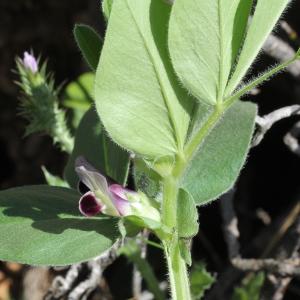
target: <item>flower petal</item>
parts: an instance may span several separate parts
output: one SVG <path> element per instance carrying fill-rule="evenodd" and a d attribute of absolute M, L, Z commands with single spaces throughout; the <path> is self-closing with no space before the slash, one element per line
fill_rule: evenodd
<path fill-rule="evenodd" d="M 23 65 L 28 69 L 34 74 L 38 71 L 38 65 L 36 60 L 35 57 L 27 52 L 24 52 Z"/>
<path fill-rule="evenodd" d="M 78 157 L 75 162 L 75 170 L 80 178 L 81 181 L 92 191 L 100 190 L 104 195 L 108 195 L 109 191 L 107 181 L 105 177 L 101 174 L 90 164 L 82 157 Z"/>
<path fill-rule="evenodd" d="M 82 214 L 88 217 L 90 217 L 94 216 L 100 212 L 101 212 L 102 206 L 99 202 L 93 192 L 87 192 L 80 198 L 79 205 L 79 209 Z"/>
<path fill-rule="evenodd" d="M 132 210 L 131 211 L 131 206 L 130 202 L 121 198 L 117 196 L 114 196 L 113 199 L 113 203 L 118 212 L 119 212 L 120 216 L 126 216 L 131 214 Z"/>
<path fill-rule="evenodd" d="M 116 196 L 124 200 L 128 201 L 126 194 L 130 194 L 134 195 L 137 194 L 136 192 L 125 188 L 122 186 L 118 184 L 113 184 L 109 186 L 109 190 L 112 194 L 114 198 Z"/>

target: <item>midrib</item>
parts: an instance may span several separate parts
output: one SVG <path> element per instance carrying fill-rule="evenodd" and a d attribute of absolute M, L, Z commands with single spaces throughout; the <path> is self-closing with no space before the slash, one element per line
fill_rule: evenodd
<path fill-rule="evenodd" d="M 125 0 L 126 4 L 132 18 L 139 34 L 143 42 L 145 48 L 150 60 L 157 80 L 161 89 L 162 98 L 163 98 L 165 105 L 167 109 L 169 119 L 174 132 L 173 133 L 174 139 L 175 141 L 179 151 L 181 151 L 183 147 L 183 142 L 181 138 L 180 132 L 175 119 L 172 112 L 171 105 L 169 102 L 168 98 L 167 93 L 164 86 L 163 81 L 158 71 L 158 67 L 152 54 L 149 48 L 146 40 L 140 29 L 133 13 L 128 2 L 128 0 Z M 144 1 L 146 0 L 141 0 Z"/>
<path fill-rule="evenodd" d="M 224 85 L 224 48 L 223 29 L 223 19 L 221 7 L 221 1 L 225 1 L 223 0 L 218 0 L 218 17 L 219 37 L 219 49 L 220 53 L 219 66 L 219 84 L 217 87 L 218 91 L 217 92 L 217 102 L 221 103 L 223 101 Z"/>

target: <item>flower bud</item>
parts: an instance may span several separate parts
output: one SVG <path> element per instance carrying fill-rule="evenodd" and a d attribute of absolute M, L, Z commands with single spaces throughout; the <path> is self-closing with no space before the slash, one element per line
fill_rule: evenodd
<path fill-rule="evenodd" d="M 25 68 L 26 68 L 32 72 L 34 74 L 38 72 L 38 64 L 36 59 L 33 55 L 28 53 L 29 52 L 24 52 L 24 57 L 22 61 Z"/>

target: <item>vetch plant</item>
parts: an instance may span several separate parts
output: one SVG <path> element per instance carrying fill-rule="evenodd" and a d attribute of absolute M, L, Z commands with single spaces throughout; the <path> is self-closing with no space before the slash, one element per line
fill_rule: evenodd
<path fill-rule="evenodd" d="M 236 180 L 246 159 L 253 133 L 257 108 L 254 104 L 239 99 L 257 86 L 299 58 L 299 52 L 286 63 L 275 66 L 256 78 L 243 82 L 266 39 L 288 4 L 289 0 L 259 1 L 245 0 L 177 0 L 172 4 L 162 0 L 116 0 L 102 2 L 107 22 L 107 30 L 102 49 L 102 41 L 92 28 L 79 24 L 74 31 L 77 42 L 92 70 L 96 69 L 93 107 L 86 111 L 76 130 L 74 142 L 65 122 L 64 112 L 58 106 L 53 85 L 47 81 L 44 66 L 40 72 L 32 56 L 26 52 L 24 61 L 18 61 L 21 84 L 26 96 L 23 109 L 30 122 L 31 131 L 44 130 L 71 155 L 65 170 L 65 179 L 70 188 L 43 186 L 21 187 L 0 192 L 0 259 L 36 265 L 64 265 L 89 260 L 110 247 L 119 238 L 129 233 L 129 227 L 137 228 L 136 233 L 145 228 L 155 234 L 161 241 L 168 267 L 170 290 L 174 300 L 191 300 L 187 265 L 191 265 L 190 241 L 199 232 L 197 207 L 209 203 L 231 188 Z M 129 172 L 134 178 L 135 191 L 126 187 Z M 86 188 L 82 196 L 76 190 L 79 182 Z M 35 101 L 41 93 L 47 96 L 47 101 Z M 47 126 L 41 128 L 39 116 L 45 118 Z M 46 115 L 40 111 L 44 104 L 48 106 Z"/>

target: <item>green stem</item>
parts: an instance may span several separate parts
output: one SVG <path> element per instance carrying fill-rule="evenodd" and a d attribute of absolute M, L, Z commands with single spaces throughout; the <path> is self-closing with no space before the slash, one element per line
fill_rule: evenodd
<path fill-rule="evenodd" d="M 223 102 L 218 101 L 213 111 L 205 123 L 188 143 L 185 148 L 183 153 L 176 158 L 176 162 L 171 175 L 165 178 L 163 182 L 162 223 L 174 231 L 172 237 L 162 241 L 168 265 L 171 290 L 173 300 L 190 300 L 191 298 L 187 269 L 185 261 L 181 256 L 179 244 L 177 217 L 177 207 L 179 184 L 180 179 L 183 175 L 188 164 L 198 149 L 200 145 L 225 112 L 233 102 L 256 86 L 293 62 L 298 58 L 300 51 L 298 51 L 294 58 L 272 69 L 240 90 L 235 94 L 229 97 Z"/>
<path fill-rule="evenodd" d="M 224 107 L 222 103 L 216 105 L 214 110 L 212 114 L 211 114 L 206 122 L 201 128 L 195 135 L 187 145 L 185 149 L 185 156 L 187 161 L 189 161 L 193 156 L 196 151 L 203 140 L 208 134 L 210 131 L 215 125 L 220 118 L 224 111 Z"/>
<path fill-rule="evenodd" d="M 182 259 L 177 241 L 174 245 L 169 246 L 164 244 L 165 249 L 165 253 L 168 265 L 169 272 L 169 276 L 172 298 L 172 300 L 191 300 L 191 297 L 189 281 L 187 269 L 185 261 Z"/>
<path fill-rule="evenodd" d="M 177 233 L 177 205 L 178 187 L 178 183 L 177 179 L 171 176 L 164 179 L 164 193 L 163 198 L 162 217 L 163 223 L 168 227 L 173 229 L 173 234 L 171 239 L 163 241 L 164 249 L 168 265 L 170 285 L 173 300 L 189 300 L 191 299 L 187 269 L 185 262 L 181 256 L 179 246 L 179 239 Z"/>
<path fill-rule="evenodd" d="M 162 220 L 164 224 L 168 227 L 174 230 L 177 226 L 177 200 L 178 188 L 176 179 L 172 176 L 169 177 L 165 178 L 163 184 L 163 192 L 162 213 Z"/>
<path fill-rule="evenodd" d="M 163 224 L 173 230 L 173 234 L 171 238 L 163 241 L 164 249 L 168 265 L 169 273 L 169 277 L 172 295 L 172 300 L 190 300 L 191 297 L 186 263 L 181 256 L 179 244 L 177 217 L 177 206 L 179 185 L 179 181 L 188 163 L 198 148 L 201 143 L 220 118 L 225 108 L 221 105 L 217 105 L 214 111 L 204 125 L 189 143 L 186 148 L 184 154 L 176 158 L 176 162 L 172 174 L 164 179 L 163 184 L 162 218 Z"/>
<path fill-rule="evenodd" d="M 248 84 L 243 87 L 234 94 L 226 99 L 225 98 L 224 105 L 228 108 L 233 102 L 259 85 L 263 82 L 267 80 L 274 75 L 283 70 L 298 59 L 298 51 L 297 54 L 291 59 L 273 68 L 257 78 Z"/>

